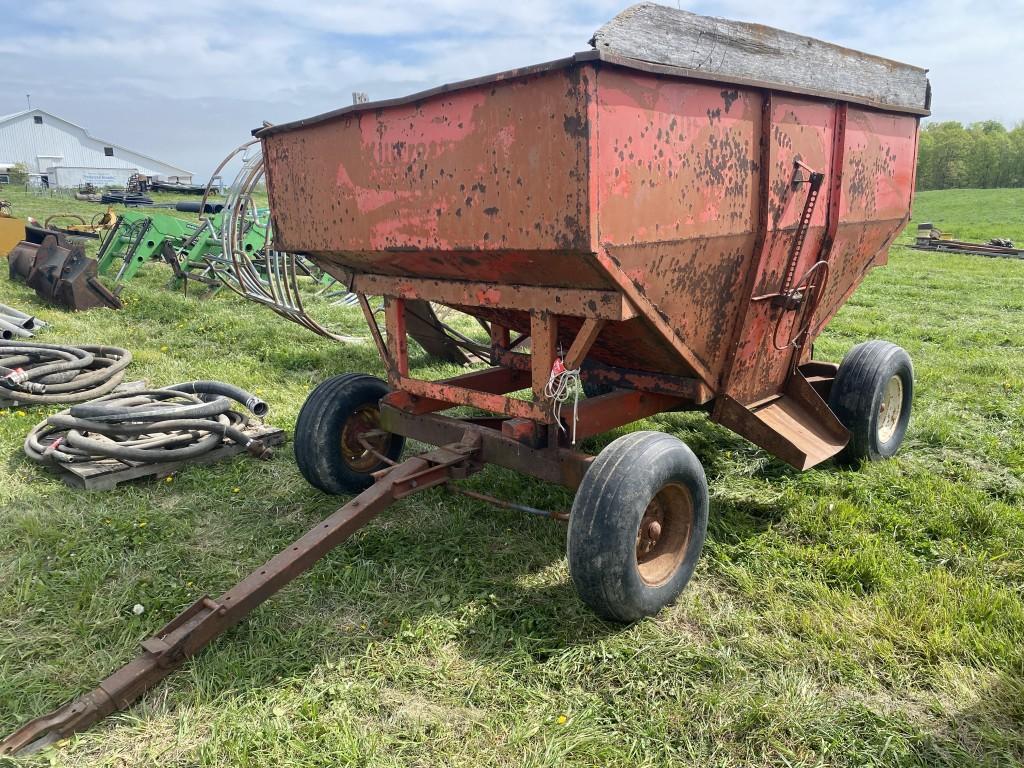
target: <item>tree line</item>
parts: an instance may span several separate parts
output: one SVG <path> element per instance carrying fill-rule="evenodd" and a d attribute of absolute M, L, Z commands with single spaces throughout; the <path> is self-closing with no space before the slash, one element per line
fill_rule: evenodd
<path fill-rule="evenodd" d="M 967 188 L 1024 187 L 1024 122 L 1009 131 L 1001 122 L 989 120 L 965 126 L 956 121 L 931 123 L 923 127 L 920 132 L 917 177 L 917 190 Z"/>
<path fill-rule="evenodd" d="M 958 188 L 991 188 L 1024 187 L 1024 122 L 1009 130 L 999 121 L 989 120 L 965 126 L 957 121 L 929 123 L 920 130 L 917 176 L 917 190 L 927 190 Z M 21 162 L 9 169 L 10 184 L 25 184 L 28 179 L 28 168 Z"/>

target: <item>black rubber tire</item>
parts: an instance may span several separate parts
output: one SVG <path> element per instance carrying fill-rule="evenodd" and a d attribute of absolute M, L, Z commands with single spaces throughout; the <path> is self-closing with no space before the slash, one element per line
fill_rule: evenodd
<path fill-rule="evenodd" d="M 906 351 L 894 344 L 879 340 L 872 340 L 853 347 L 843 359 L 829 395 L 829 406 L 841 422 L 851 433 L 851 440 L 837 458 L 840 463 L 854 463 L 865 460 L 876 461 L 891 457 L 896 453 L 904 439 L 911 414 L 914 382 L 912 361 Z M 883 441 L 879 434 L 880 410 L 887 385 L 894 376 L 898 376 L 902 387 L 901 410 L 895 428 L 890 437 Z"/>
<path fill-rule="evenodd" d="M 357 373 L 339 375 L 326 380 L 314 389 L 303 404 L 295 427 L 294 448 L 296 461 L 302 475 L 314 487 L 331 494 L 351 494 L 360 492 L 373 483 L 372 473 L 387 466 L 382 460 L 364 471 L 357 471 L 348 464 L 342 454 L 341 434 L 348 418 L 360 408 L 369 405 L 375 407 L 390 390 L 386 382 L 372 376 Z M 404 446 L 404 437 L 391 435 L 383 454 L 393 461 L 398 459 Z"/>
<path fill-rule="evenodd" d="M 630 622 L 653 615 L 676 599 L 691 578 L 705 540 L 708 515 L 708 487 L 703 467 L 688 446 L 676 438 L 659 432 L 641 431 L 620 437 L 607 446 L 592 464 L 576 494 L 568 526 L 567 554 L 570 573 L 580 598 L 598 614 L 613 621 Z M 681 488 L 688 492 L 692 516 L 687 520 L 685 537 L 673 551 L 681 554 L 681 559 L 664 578 L 653 584 L 642 578 L 637 553 L 639 529 L 649 504 L 663 489 L 674 488 L 676 494 Z"/>

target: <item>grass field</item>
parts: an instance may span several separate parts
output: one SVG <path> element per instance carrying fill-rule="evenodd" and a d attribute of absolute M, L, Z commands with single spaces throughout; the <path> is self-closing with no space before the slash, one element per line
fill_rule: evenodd
<path fill-rule="evenodd" d="M 563 526 L 433 490 L 397 505 L 130 709 L 24 764 L 206 766 L 665 765 L 850 766 L 1017 765 L 1024 760 L 1024 261 L 919 253 L 897 245 L 887 268 L 874 271 L 816 345 L 819 358 L 837 360 L 856 342 L 879 337 L 904 345 L 915 361 L 918 395 L 907 441 L 898 459 L 850 471 L 830 465 L 799 474 L 697 414 L 668 414 L 631 426 L 664 430 L 689 443 L 704 464 L 713 491 L 708 543 L 694 579 L 677 604 L 654 619 L 626 627 L 601 622 L 578 602 L 567 576 Z M 21 439 L 46 411 L 27 409 L 0 413 L 0 731 L 6 732 L 92 686 L 139 651 L 139 642 L 201 594 L 218 594 L 339 505 L 303 483 L 287 446 L 270 463 L 246 459 L 182 472 L 169 483 L 141 483 L 98 495 L 73 492 L 22 456 Z M 0 301 L 36 311 L 53 325 L 40 339 L 128 346 L 136 355 L 130 375 L 160 384 L 219 377 L 255 391 L 271 403 L 270 423 L 290 430 L 307 391 L 327 376 L 352 369 L 382 373 L 371 345 L 339 347 L 226 294 L 204 302 L 165 290 L 166 268 L 153 264 L 125 289 L 126 310 L 68 314 L 38 304 L 31 291 L 0 278 Z M 923 192 L 902 244 L 925 219 L 964 238 L 1008 237 L 1024 242 L 1024 190 Z M 568 509 L 569 493 L 492 467 L 467 484 L 542 508 Z M 17 213 L 42 216 L 63 204 L 12 194 Z M 361 318 L 346 310 L 337 318 L 353 332 L 365 333 Z M 452 373 L 415 359 L 418 374 Z M 587 444 L 595 452 L 615 435 Z"/>

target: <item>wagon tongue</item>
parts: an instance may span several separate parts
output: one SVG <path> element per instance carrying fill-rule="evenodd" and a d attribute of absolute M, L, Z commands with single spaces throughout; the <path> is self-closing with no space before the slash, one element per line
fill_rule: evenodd
<path fill-rule="evenodd" d="M 88 693 L 68 703 L 49 714 L 31 721 L 0 742 L 0 755 L 8 754 L 27 755 L 44 748 L 78 731 L 84 730 L 97 721 L 110 714 L 117 708 L 101 686 Z"/>
<path fill-rule="evenodd" d="M 285 585 L 300 575 L 396 500 L 471 473 L 480 467 L 473 459 L 479 450 L 479 436 L 467 432 L 461 441 L 412 457 L 377 474 L 375 484 L 347 503 L 216 600 L 204 596 L 180 614 L 152 637 L 142 643 L 144 653 L 106 678 L 97 688 L 71 701 L 49 714 L 31 721 L 0 742 L 0 754 L 27 754 L 41 749 L 88 727 L 112 713 L 125 708 L 220 635 L 236 624 Z"/>

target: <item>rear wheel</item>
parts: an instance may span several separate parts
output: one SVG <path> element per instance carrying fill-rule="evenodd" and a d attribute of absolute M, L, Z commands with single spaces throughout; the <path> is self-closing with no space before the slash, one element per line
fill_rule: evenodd
<path fill-rule="evenodd" d="M 911 412 L 914 386 L 912 361 L 905 350 L 889 342 L 874 340 L 857 345 L 847 353 L 840 366 L 829 396 L 829 406 L 851 434 L 850 442 L 839 456 L 840 461 L 853 462 L 863 460 L 875 461 L 891 457 L 897 452 L 905 436 Z"/>
<path fill-rule="evenodd" d="M 297 421 L 294 440 L 296 461 L 302 474 L 310 484 L 328 493 L 337 494 L 358 493 L 373 484 L 372 474 L 399 458 L 405 438 L 380 430 L 379 400 L 390 391 L 386 382 L 366 374 L 345 374 L 326 380 L 314 389 L 302 407 Z"/>
<path fill-rule="evenodd" d="M 708 511 L 708 490 L 703 468 L 690 449 L 678 439 L 658 432 L 637 432 L 616 439 L 601 452 L 588 471 L 578 491 L 570 515 L 567 548 L 570 573 L 580 597 L 598 614 L 615 621 L 630 622 L 656 613 L 675 599 L 690 580 L 705 540 Z"/>

